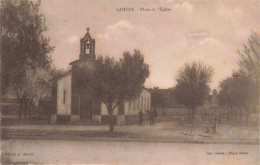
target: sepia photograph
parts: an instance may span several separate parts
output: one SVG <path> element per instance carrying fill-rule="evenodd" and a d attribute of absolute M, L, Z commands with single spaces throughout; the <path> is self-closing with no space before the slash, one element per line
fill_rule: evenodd
<path fill-rule="evenodd" d="M 1 44 L 0 51 L 1 63 L 0 116 L 1 128 L 0 141 L 1 147 L 0 164 L 6 165 L 13 164 L 55 164 L 118 165 L 260 165 L 259 155 L 260 69 L 260 0 L 252 0 L 139 0 L 0 0 Z"/>

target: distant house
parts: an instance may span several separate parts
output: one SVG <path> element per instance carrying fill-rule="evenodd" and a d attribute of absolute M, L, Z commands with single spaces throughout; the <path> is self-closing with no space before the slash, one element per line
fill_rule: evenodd
<path fill-rule="evenodd" d="M 96 65 L 95 44 L 95 40 L 91 36 L 88 29 L 86 34 L 80 41 L 80 52 L 79 59 L 70 63 L 71 67 L 70 71 L 56 78 L 54 82 L 53 94 L 54 110 L 51 116 L 51 123 L 55 124 L 62 120 L 71 123 L 79 121 L 93 121 L 100 124 L 108 124 L 108 112 L 106 107 L 104 103 L 99 100 L 95 99 L 90 92 L 79 90 L 77 90 L 77 81 L 81 76 L 78 72 L 78 68 L 86 67 L 90 73 L 91 73 Z M 126 100 L 121 104 L 114 110 L 115 119 L 116 123 L 121 125 L 128 124 L 133 122 L 137 122 L 138 117 L 138 113 L 141 109 L 143 111 L 150 110 L 151 106 L 151 95 L 149 91 L 144 88 L 136 100 Z"/>

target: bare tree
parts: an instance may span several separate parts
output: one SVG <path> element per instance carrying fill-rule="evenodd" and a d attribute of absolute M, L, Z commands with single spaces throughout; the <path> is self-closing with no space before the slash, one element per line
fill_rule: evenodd
<path fill-rule="evenodd" d="M 238 51 L 239 56 L 238 63 L 240 67 L 240 71 L 241 73 L 246 75 L 247 77 L 251 79 L 256 83 L 257 87 L 257 92 L 259 88 L 260 68 L 260 38 L 259 34 L 255 33 L 252 33 L 248 39 L 248 41 L 244 46 L 242 50 L 238 50 Z M 259 97 L 259 92 L 258 95 Z"/>
<path fill-rule="evenodd" d="M 189 114 L 188 113 L 189 122 L 193 123 L 196 108 L 204 103 L 208 96 L 210 91 L 208 84 L 211 80 L 211 78 L 213 74 L 213 68 L 209 66 L 205 66 L 200 62 L 194 62 L 191 64 L 185 64 L 185 67 L 178 72 L 178 75 L 176 80 L 177 84 L 175 88 L 176 98 L 179 103 L 184 105 L 188 108 Z"/>

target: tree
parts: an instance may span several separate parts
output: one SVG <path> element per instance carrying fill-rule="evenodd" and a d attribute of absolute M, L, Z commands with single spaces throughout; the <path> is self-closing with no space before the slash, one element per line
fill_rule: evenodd
<path fill-rule="evenodd" d="M 134 50 L 134 53 L 126 52 L 123 53 L 123 58 L 121 58 L 117 61 L 113 58 L 108 57 L 108 56 L 104 58 L 101 56 L 97 58 L 97 64 L 92 75 L 89 74 L 87 70 L 85 70 L 85 78 L 81 78 L 81 82 L 85 82 L 85 87 L 92 91 L 98 99 L 102 101 L 106 106 L 108 111 L 109 117 L 109 123 L 110 133 L 113 133 L 114 129 L 114 121 L 113 112 L 115 108 L 125 100 L 129 100 L 134 99 L 138 97 L 143 87 L 144 82 L 149 75 L 149 67 L 146 63 L 145 65 L 143 56 L 139 50 Z"/>
<path fill-rule="evenodd" d="M 236 113 L 237 114 L 239 110 L 240 117 L 240 121 L 242 121 L 242 113 L 244 109 L 246 112 L 246 122 L 248 122 L 249 118 L 250 110 L 251 106 L 255 104 L 257 99 L 257 93 L 256 86 L 252 79 L 251 79 L 243 74 L 234 74 L 234 76 L 232 77 L 226 78 L 225 80 L 221 81 L 219 87 L 220 87 L 220 91 L 218 97 L 219 103 L 220 105 L 228 107 L 229 109 L 228 119 L 233 118 L 232 114 L 233 114 L 234 109 Z"/>
<path fill-rule="evenodd" d="M 1 90 L 3 94 L 6 90 L 11 84 L 14 85 L 19 86 L 18 82 L 19 83 L 24 81 L 10 75 L 19 75 L 19 78 L 27 77 L 25 74 L 27 69 L 43 68 L 50 67 L 51 63 L 50 55 L 54 47 L 49 46 L 49 38 L 47 38 L 42 34 L 48 29 L 45 25 L 45 19 L 43 15 L 39 13 L 40 1 L 34 3 L 28 0 L 6 0 L 2 1 L 1 28 L 1 43 L 2 63 L 2 67 Z"/>
<path fill-rule="evenodd" d="M 7 0 L 5 1 L 1 1 L 2 8 L 1 19 L 1 43 L 2 63 L 1 88 L 2 94 L 7 92 L 11 93 L 15 93 L 20 103 L 19 119 L 21 118 L 21 114 L 24 110 L 24 115 L 25 117 L 27 110 L 30 116 L 32 105 L 39 100 L 44 93 L 50 90 L 49 84 L 51 69 L 51 60 L 50 55 L 54 47 L 49 46 L 49 38 L 44 37 L 44 32 L 48 30 L 45 24 L 45 19 L 43 15 L 39 13 L 40 1 L 34 3 L 28 0 Z"/>
<path fill-rule="evenodd" d="M 255 33 L 252 33 L 248 39 L 248 42 L 244 44 L 244 46 L 242 50 L 238 50 L 239 60 L 238 58 L 238 63 L 240 67 L 240 73 L 244 74 L 245 75 L 249 78 L 255 83 L 257 88 L 256 91 L 260 91 L 259 90 L 260 66 L 260 38 L 259 34 Z M 259 92 L 257 94 L 258 99 L 259 97 Z"/>
<path fill-rule="evenodd" d="M 174 92 L 174 88 L 162 89 L 157 88 L 159 87 L 156 87 L 148 89 L 151 91 L 151 100 L 152 106 L 156 106 L 161 107 L 163 108 L 162 115 L 165 115 L 165 106 L 170 107 L 170 106 L 174 106 L 176 104 Z"/>
<path fill-rule="evenodd" d="M 161 100 L 162 94 L 161 89 L 157 88 L 159 87 L 155 87 L 149 90 L 151 90 L 151 102 L 152 106 L 161 106 Z"/>
<path fill-rule="evenodd" d="M 24 113 L 24 117 L 25 117 L 27 113 L 30 117 L 31 115 L 31 111 L 32 107 L 34 104 L 38 104 L 39 101 L 42 97 L 50 95 L 52 86 L 51 81 L 56 74 L 56 70 L 52 68 L 40 68 L 30 69 L 29 67 L 25 67 L 24 72 L 25 73 L 21 76 L 20 72 L 14 72 L 14 70 L 10 76 L 11 81 L 10 82 L 9 90 L 16 96 L 20 103 L 19 118 L 20 120 L 22 112 Z"/>
<path fill-rule="evenodd" d="M 205 66 L 200 62 L 194 62 L 191 64 L 185 64 L 185 65 L 184 69 L 180 70 L 176 79 L 177 83 L 176 87 L 175 88 L 175 92 L 176 98 L 179 103 L 184 105 L 188 108 L 189 114 L 188 113 L 189 122 L 193 123 L 196 108 L 199 106 L 203 105 L 204 102 L 207 98 L 209 94 L 210 90 L 208 84 L 211 80 L 211 78 L 213 74 L 213 68 L 209 66 Z"/>

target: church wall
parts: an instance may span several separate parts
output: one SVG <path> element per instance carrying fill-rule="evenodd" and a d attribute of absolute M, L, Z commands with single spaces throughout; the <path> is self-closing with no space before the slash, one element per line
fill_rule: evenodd
<path fill-rule="evenodd" d="M 77 116 L 78 119 L 79 117 L 79 98 L 80 100 L 78 90 L 76 88 L 76 80 L 78 75 L 77 74 L 77 69 L 74 68 L 76 67 L 72 66 L 72 71 L 71 69 L 72 75 L 72 90 L 71 97 L 72 95 L 71 102 L 71 113 L 72 115 Z"/>
<path fill-rule="evenodd" d="M 87 75 L 92 76 L 92 73 L 95 66 L 96 61 L 94 60 L 82 60 L 80 61 L 76 61 L 75 63 L 71 64 L 72 66 L 72 103 L 71 107 L 72 111 L 72 115 L 79 115 L 80 111 L 79 109 L 81 108 L 85 108 L 82 106 L 84 106 L 81 101 L 85 100 L 86 99 L 90 99 L 92 98 L 91 93 L 84 91 L 80 90 L 80 92 L 77 88 L 77 82 L 78 76 L 82 76 L 78 73 L 78 69 L 85 67 L 88 72 L 85 74 L 89 74 Z M 93 107 L 95 109 L 91 110 L 94 112 L 94 115 L 99 108 L 97 108 L 96 104 L 100 104 L 101 103 L 95 102 Z M 81 107 L 79 106 L 80 104 L 81 106 Z"/>
<path fill-rule="evenodd" d="M 119 107 L 120 109 L 120 114 L 117 115 L 117 124 L 120 125 L 125 125 L 130 124 L 137 123 L 139 119 L 138 116 L 139 111 L 142 109 L 144 114 L 146 110 L 150 110 L 151 108 L 151 95 L 149 91 L 145 89 L 143 89 L 138 98 L 134 100 L 127 100 Z M 122 113 L 121 111 L 122 108 Z"/>
<path fill-rule="evenodd" d="M 125 115 L 138 115 L 139 111 L 142 110 L 144 114 L 145 113 L 147 109 L 148 110 L 150 111 L 151 105 L 151 96 L 150 92 L 145 89 L 140 93 L 140 95 L 137 99 L 129 101 L 125 101 L 124 107 L 125 111 Z"/>
<path fill-rule="evenodd" d="M 57 94 L 56 101 L 54 98 L 53 102 L 57 108 L 53 112 L 52 118 L 51 122 L 54 124 L 64 120 L 72 123 L 79 121 L 84 121 L 92 120 L 100 124 L 108 124 L 109 118 L 107 108 L 105 104 L 99 100 L 95 100 L 92 93 L 85 88 L 84 85 L 80 89 L 80 79 L 82 75 L 81 68 L 87 68 L 85 74 L 91 78 L 93 74 L 94 69 L 97 64 L 95 52 L 95 40 L 91 38 L 89 32 L 89 28 L 86 34 L 80 41 L 80 52 L 79 59 L 70 63 L 72 70 L 63 76 L 58 78 L 56 82 L 57 86 Z M 145 89 L 143 89 L 140 95 L 137 99 L 129 101 L 125 101 L 115 108 L 113 112 L 116 124 L 123 125 L 135 122 L 135 124 L 138 120 L 138 114 L 141 109 L 145 113 L 146 110 L 150 110 L 151 106 L 151 95 L 149 91 Z"/>
<path fill-rule="evenodd" d="M 70 115 L 71 113 L 71 74 L 69 74 L 57 80 L 57 114 L 60 115 Z"/>

